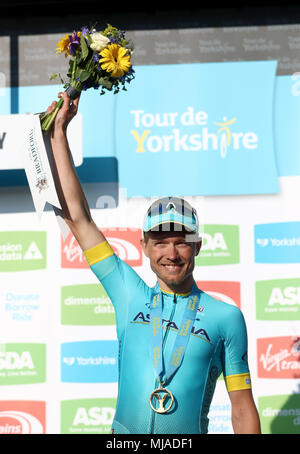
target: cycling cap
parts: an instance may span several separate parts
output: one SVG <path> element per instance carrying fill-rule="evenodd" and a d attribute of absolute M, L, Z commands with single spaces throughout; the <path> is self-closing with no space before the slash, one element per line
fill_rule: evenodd
<path fill-rule="evenodd" d="M 175 197 L 163 197 L 152 203 L 146 214 L 143 226 L 143 232 L 154 231 L 171 231 L 170 224 L 176 224 L 175 232 L 176 231 L 185 229 L 190 232 L 197 233 L 199 225 L 196 211 L 188 202 L 181 198 Z"/>

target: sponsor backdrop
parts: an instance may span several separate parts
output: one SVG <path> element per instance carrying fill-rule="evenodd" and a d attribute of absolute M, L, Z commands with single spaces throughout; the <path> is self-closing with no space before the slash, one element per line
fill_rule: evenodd
<path fill-rule="evenodd" d="M 82 130 L 77 129 L 77 171 L 96 222 L 103 230 L 116 253 L 139 273 L 150 286 L 156 281 L 139 244 L 144 213 L 154 198 L 165 195 L 185 196 L 198 211 L 204 245 L 197 259 L 194 275 L 199 287 L 213 296 L 242 309 L 248 327 L 249 357 L 254 397 L 260 414 L 263 433 L 300 433 L 300 222 L 299 205 L 300 183 L 299 123 L 300 109 L 300 25 L 295 25 L 134 31 L 128 32 L 135 43 L 136 79 L 125 93 L 100 97 L 97 91 L 83 93 L 80 106 Z M 9 84 L 10 48 L 9 37 L 0 37 L 0 219 L 0 434 L 36 433 L 93 434 L 109 433 L 114 414 L 118 389 L 118 348 L 113 307 L 106 293 L 89 268 L 77 243 L 71 234 L 63 240 L 53 210 L 48 206 L 40 221 L 35 213 L 26 178 L 20 162 L 11 130 L 5 128 L 8 116 L 44 111 L 61 88 L 48 79 L 53 72 L 65 73 L 65 57 L 55 55 L 56 43 L 63 34 L 19 36 L 19 85 L 17 99 Z M 219 378 L 210 411 L 209 433 L 232 433 L 230 404 L 223 378 Z"/>

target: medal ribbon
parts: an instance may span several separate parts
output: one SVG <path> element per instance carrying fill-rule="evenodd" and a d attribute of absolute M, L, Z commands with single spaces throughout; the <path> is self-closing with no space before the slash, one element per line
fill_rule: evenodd
<path fill-rule="evenodd" d="M 157 375 L 160 379 L 161 384 L 167 382 L 174 374 L 181 364 L 186 350 L 193 325 L 195 320 L 198 306 L 199 296 L 199 291 L 194 282 L 193 287 L 185 308 L 182 319 L 174 344 L 171 355 L 171 359 L 166 371 L 164 367 L 163 352 L 162 306 L 162 294 L 157 283 L 151 296 L 150 309 L 150 322 L 151 344 L 151 356 L 154 369 Z"/>

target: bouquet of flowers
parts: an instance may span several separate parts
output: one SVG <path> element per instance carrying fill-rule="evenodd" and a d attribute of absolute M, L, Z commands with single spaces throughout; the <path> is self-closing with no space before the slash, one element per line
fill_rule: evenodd
<path fill-rule="evenodd" d="M 66 58 L 70 56 L 68 74 L 67 72 L 68 82 L 66 82 L 60 77 L 66 91 L 71 99 L 74 99 L 80 95 L 81 91 L 91 88 L 97 89 L 101 87 L 101 95 L 105 93 L 105 90 L 111 91 L 115 94 L 119 92 L 120 88 L 126 90 L 125 84 L 131 81 L 134 77 L 134 71 L 132 67 L 131 58 L 133 50 L 133 45 L 124 37 L 126 33 L 108 24 L 106 28 L 102 31 L 98 31 L 93 27 L 90 29 L 85 26 L 69 35 L 65 35 L 57 44 L 57 54 L 64 53 Z M 41 126 L 43 131 L 49 131 L 56 116 L 63 103 L 62 97 L 58 102 L 54 110 L 50 113 L 45 113 L 41 118 Z M 50 79 L 57 77 L 57 74 L 53 74 Z"/>

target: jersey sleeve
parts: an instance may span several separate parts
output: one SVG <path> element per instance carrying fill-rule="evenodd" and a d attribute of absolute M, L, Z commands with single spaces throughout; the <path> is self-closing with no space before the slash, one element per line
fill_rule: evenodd
<path fill-rule="evenodd" d="M 224 333 L 224 344 L 223 367 L 223 372 L 228 392 L 246 389 L 251 389 L 251 381 L 248 360 L 247 350 L 248 346 L 246 324 L 242 312 L 237 307 L 231 306 L 227 306 L 230 308 L 223 319 Z"/>
<path fill-rule="evenodd" d="M 132 298 L 140 288 L 145 286 L 145 283 L 131 267 L 117 256 L 107 241 L 105 241 L 83 252 L 91 269 L 103 286 L 113 305 L 115 310 L 118 336 L 123 332 L 127 320 L 128 312 L 129 296 Z"/>

